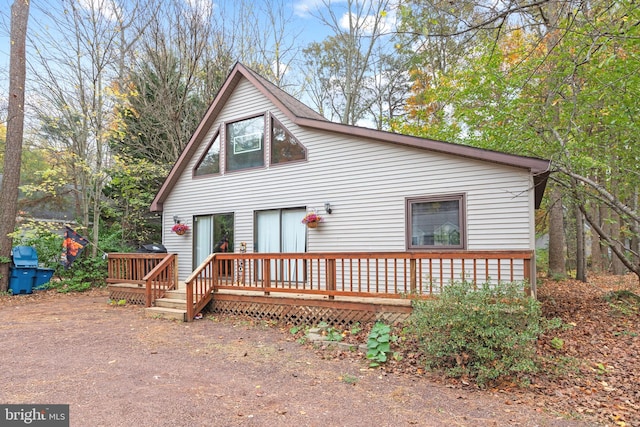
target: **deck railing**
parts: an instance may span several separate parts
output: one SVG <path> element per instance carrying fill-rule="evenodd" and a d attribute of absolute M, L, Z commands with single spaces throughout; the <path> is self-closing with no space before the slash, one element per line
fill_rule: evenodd
<path fill-rule="evenodd" d="M 185 281 L 186 287 L 187 313 L 186 317 L 187 321 L 192 321 L 197 313 L 204 308 L 211 299 L 215 281 L 214 277 L 218 277 L 216 256 L 221 254 L 212 254 L 200 264 L 200 265 Z"/>
<path fill-rule="evenodd" d="M 476 284 L 521 281 L 528 295 L 535 291 L 533 265 L 534 251 L 466 251 L 461 252 L 413 253 L 401 252 L 371 253 L 218 253 L 210 255 L 192 274 L 186 281 L 187 289 L 187 308 L 195 310 L 187 313 L 189 320 L 209 301 L 212 292 L 227 289 L 231 290 L 260 291 L 267 295 L 272 292 L 325 295 L 330 299 L 341 296 L 400 298 L 428 297 L 439 294 L 447 284 L 463 280 Z"/>
<path fill-rule="evenodd" d="M 108 272 L 107 283 L 124 283 L 137 284 L 140 286 L 145 286 L 145 303 L 147 307 L 150 307 L 156 299 L 161 298 L 168 290 L 178 289 L 178 279 L 177 258 L 177 254 L 133 253 L 108 253 Z"/>

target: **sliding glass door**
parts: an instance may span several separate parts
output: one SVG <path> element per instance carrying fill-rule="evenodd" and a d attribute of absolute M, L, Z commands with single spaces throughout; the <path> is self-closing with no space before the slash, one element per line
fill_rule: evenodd
<path fill-rule="evenodd" d="M 265 253 L 302 253 L 306 252 L 306 227 L 300 222 L 306 211 L 303 207 L 293 209 L 279 209 L 256 212 L 256 252 Z M 293 280 L 304 281 L 303 261 L 299 261 L 291 265 L 284 265 L 281 274 L 289 280 Z M 271 269 L 271 280 L 279 280 L 283 277 L 277 277 L 277 271 L 275 262 L 272 262 Z"/>
<path fill-rule="evenodd" d="M 218 252 L 233 252 L 234 222 L 234 215 L 232 213 L 204 215 L 194 217 L 193 269 L 203 262 L 211 253 Z"/>

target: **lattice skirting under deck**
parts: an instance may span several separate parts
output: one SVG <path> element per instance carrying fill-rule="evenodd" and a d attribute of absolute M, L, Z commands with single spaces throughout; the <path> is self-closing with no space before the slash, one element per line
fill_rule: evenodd
<path fill-rule="evenodd" d="M 125 289 L 113 287 L 109 287 L 109 299 L 115 301 L 126 300 L 128 304 L 142 305 L 146 305 L 146 300 L 144 291 L 137 292 Z"/>
<path fill-rule="evenodd" d="M 325 322 L 334 327 L 343 328 L 348 327 L 358 322 L 362 324 L 380 320 L 389 324 L 406 320 L 408 313 L 392 312 L 375 312 L 362 310 L 344 309 L 306 305 L 283 305 L 241 301 L 219 301 L 214 299 L 207 308 L 212 312 L 216 314 L 247 316 L 255 319 L 282 322 L 299 326 L 305 325 L 310 326 Z"/>

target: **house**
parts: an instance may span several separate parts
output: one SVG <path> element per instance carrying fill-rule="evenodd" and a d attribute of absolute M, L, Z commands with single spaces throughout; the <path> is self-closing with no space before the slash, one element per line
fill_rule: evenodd
<path fill-rule="evenodd" d="M 212 253 L 218 251 L 258 253 L 348 252 L 492 251 L 535 249 L 534 210 L 540 206 L 549 171 L 550 161 L 330 122 L 244 65 L 236 64 L 152 203 L 151 210 L 162 213 L 163 243 L 169 252 L 178 254 L 178 276 L 183 280 Z M 301 221 L 308 212 L 316 212 L 324 219 L 316 229 L 307 228 Z M 187 224 L 189 231 L 182 236 L 171 231 L 175 223 Z"/>

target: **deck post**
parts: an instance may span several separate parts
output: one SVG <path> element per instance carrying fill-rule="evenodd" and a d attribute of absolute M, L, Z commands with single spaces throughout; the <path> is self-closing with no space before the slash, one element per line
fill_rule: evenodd
<path fill-rule="evenodd" d="M 270 282 L 271 270 L 271 264 L 269 259 L 264 259 L 262 260 L 263 266 L 263 289 L 268 288 L 270 288 L 271 284 Z M 269 290 L 264 292 L 265 296 L 270 294 Z"/>
<path fill-rule="evenodd" d="M 179 287 L 178 283 L 179 283 L 178 259 L 178 254 L 174 254 L 173 257 L 173 267 L 172 265 L 173 273 L 173 277 L 174 281 L 173 285 L 173 289 L 178 289 Z"/>
<path fill-rule="evenodd" d="M 336 291 L 336 259 L 326 259 L 326 275 L 327 285 L 326 289 L 329 291 Z M 335 297 L 334 295 L 330 295 L 327 297 L 332 301 Z"/>
<path fill-rule="evenodd" d="M 186 322 L 192 322 L 195 316 L 194 303 L 194 282 L 199 279 L 196 277 L 186 283 L 186 311 L 187 309 L 186 318 Z"/>
<path fill-rule="evenodd" d="M 526 258 L 522 261 L 524 261 L 523 271 L 525 283 L 524 291 L 527 296 L 531 296 L 536 297 L 535 286 L 535 252 L 533 252 L 530 258 Z"/>
<path fill-rule="evenodd" d="M 416 293 L 417 285 L 417 270 L 416 265 L 417 261 L 416 258 L 411 258 L 410 261 L 410 292 L 412 295 Z"/>
<path fill-rule="evenodd" d="M 216 285 L 220 284 L 219 283 L 218 281 L 219 275 L 219 267 L 218 269 L 219 261 L 215 258 L 215 254 L 212 263 L 212 270 L 211 275 L 212 285 L 211 287 L 215 289 Z"/>
<path fill-rule="evenodd" d="M 152 305 L 152 298 L 151 281 L 152 280 L 148 279 L 145 284 L 145 306 L 147 307 L 151 307 Z"/>

